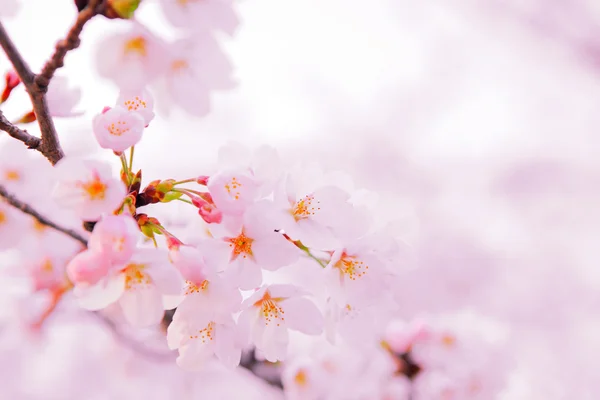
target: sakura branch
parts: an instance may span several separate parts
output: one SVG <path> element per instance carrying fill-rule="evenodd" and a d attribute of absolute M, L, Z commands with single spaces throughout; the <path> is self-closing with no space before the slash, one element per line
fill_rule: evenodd
<path fill-rule="evenodd" d="M 39 142 L 18 132 L 9 127 L 1 127 L 5 131 L 10 128 L 12 136 L 22 141 L 30 148 L 34 148 L 41 152 L 54 166 L 64 155 L 53 120 L 50 114 L 47 100 L 45 95 L 56 70 L 63 66 L 65 57 L 68 52 L 78 47 L 80 42 L 79 36 L 85 24 L 93 17 L 102 11 L 104 6 L 104 0 L 91 0 L 86 7 L 78 15 L 77 20 L 64 39 L 57 44 L 55 52 L 43 68 L 39 75 L 34 74 L 16 47 L 1 22 L 0 26 L 0 44 L 24 85 L 32 103 L 34 116 L 38 123 L 41 133 L 41 138 Z"/>
<path fill-rule="evenodd" d="M 18 209 L 24 213 L 29 215 L 36 219 L 39 223 L 65 234 L 75 240 L 87 247 L 87 240 L 78 233 L 73 230 L 60 226 L 39 213 L 29 205 L 19 200 L 12 194 L 7 191 L 4 187 L 0 185 L 0 197 L 4 198 L 9 204 Z"/>
<path fill-rule="evenodd" d="M 40 145 L 41 141 L 39 138 L 30 134 L 25 130 L 20 129 L 15 125 L 8 121 L 1 110 L 0 112 L 0 130 L 4 131 L 14 138 L 22 142 L 30 149 L 38 149 Z"/>

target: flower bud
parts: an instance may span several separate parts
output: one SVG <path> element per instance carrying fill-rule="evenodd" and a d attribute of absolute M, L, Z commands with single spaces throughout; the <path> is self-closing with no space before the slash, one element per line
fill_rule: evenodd
<path fill-rule="evenodd" d="M 12 91 L 15 88 L 22 82 L 19 77 L 14 71 L 10 71 L 5 74 L 5 88 L 0 97 L 0 104 L 5 102 L 9 98 Z"/>
<path fill-rule="evenodd" d="M 128 19 L 132 18 L 139 5 L 141 2 L 141 0 L 108 0 L 106 15 L 109 18 L 115 18 Z"/>

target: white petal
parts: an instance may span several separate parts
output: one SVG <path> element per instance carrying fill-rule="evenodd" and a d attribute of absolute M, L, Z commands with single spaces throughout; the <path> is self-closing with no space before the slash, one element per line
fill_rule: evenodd
<path fill-rule="evenodd" d="M 305 298 L 295 297 L 281 302 L 281 306 L 285 312 L 285 320 L 288 328 L 312 335 L 318 335 L 322 333 L 324 325 L 324 320 L 322 314 L 313 302 Z"/>
<path fill-rule="evenodd" d="M 234 368 L 239 365 L 241 356 L 241 350 L 237 345 L 235 339 L 235 333 L 232 326 L 224 325 L 217 325 L 215 328 L 215 344 L 214 350 L 216 355 L 225 366 L 229 368 Z"/>
<path fill-rule="evenodd" d="M 78 286 L 75 287 L 74 292 L 81 307 L 88 310 L 98 310 L 102 309 L 118 300 L 123 294 L 125 287 L 124 274 L 118 274 L 106 278 L 95 285 L 86 287 Z"/>
<path fill-rule="evenodd" d="M 164 310 L 160 294 L 156 288 L 152 286 L 138 286 L 124 292 L 119 301 L 124 315 L 128 322 L 135 327 L 145 327 L 154 325 L 160 322 L 164 314 Z"/>

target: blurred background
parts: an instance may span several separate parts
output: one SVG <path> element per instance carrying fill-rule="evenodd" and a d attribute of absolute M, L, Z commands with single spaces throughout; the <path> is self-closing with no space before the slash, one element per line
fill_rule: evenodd
<path fill-rule="evenodd" d="M 157 118 L 147 130 L 147 137 L 136 150 L 136 162 L 148 177 L 187 177 L 192 170 L 199 174 L 216 160 L 216 149 L 233 139 L 250 145 L 273 144 L 287 160 L 315 160 L 330 168 L 348 172 L 358 187 L 376 191 L 380 198 L 376 211 L 381 219 L 400 218 L 404 236 L 415 254 L 400 293 L 403 317 L 467 307 L 510 321 L 516 333 L 514 347 L 519 355 L 519 368 L 510 399 L 598 399 L 600 276 L 598 265 L 600 233 L 600 170 L 598 129 L 600 118 L 600 3 L 594 0 L 438 0 L 431 1 L 397 0 L 305 0 L 301 2 L 274 0 L 245 0 L 239 2 L 240 25 L 234 37 L 219 37 L 234 65 L 237 88 L 213 95 L 210 115 L 195 119 L 177 110 Z M 93 45 L 119 22 L 97 19 L 85 27 L 81 49 L 68 54 L 63 72 L 84 91 L 80 108 L 86 116 L 57 123 L 67 154 L 99 150 L 91 134 L 90 118 L 115 100 L 118 88 L 96 75 Z M 28 0 L 18 18 L 7 20 L 5 26 L 34 69 L 40 68 L 77 13 L 71 1 Z M 171 33 L 154 0 L 145 0 L 137 17 L 149 28 L 168 37 Z M 5 114 L 21 115 L 27 106 L 25 97 L 8 105 Z M 1 58 L 0 68 L 7 71 L 9 62 Z"/>

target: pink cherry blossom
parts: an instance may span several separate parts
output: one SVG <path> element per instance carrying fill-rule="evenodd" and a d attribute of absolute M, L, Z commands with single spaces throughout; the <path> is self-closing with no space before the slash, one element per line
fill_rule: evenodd
<path fill-rule="evenodd" d="M 299 258 L 299 250 L 279 233 L 274 231 L 273 226 L 265 217 L 261 205 L 256 205 L 246 211 L 242 219 L 233 219 L 215 227 L 210 225 L 214 238 L 206 240 L 201 247 L 206 261 L 225 269 L 225 273 L 229 279 L 235 280 L 241 289 L 245 290 L 257 288 L 262 283 L 262 276 L 261 267 L 272 272 L 295 261 Z"/>
<path fill-rule="evenodd" d="M 384 294 L 389 282 L 387 266 L 373 250 L 372 239 L 368 236 L 354 241 L 343 247 L 338 247 L 332 254 L 331 259 L 325 270 L 327 282 L 332 296 L 340 304 L 367 302 L 378 296 Z"/>
<path fill-rule="evenodd" d="M 51 188 L 54 183 L 52 175 L 53 170 L 51 166 L 41 155 L 29 150 L 21 143 L 5 135 L 0 135 L 5 137 L 0 137 L 0 184 L 13 194 L 18 194 L 19 198 L 25 201 L 30 201 L 39 198 L 39 192 L 44 193 Z"/>
<path fill-rule="evenodd" d="M 137 245 L 140 235 L 140 230 L 138 224 L 132 216 L 125 214 L 121 214 L 116 216 L 110 215 L 105 217 L 95 225 L 91 236 L 88 242 L 88 248 L 92 251 L 102 254 L 114 264 L 121 264 L 127 262 L 133 255 Z"/>
<path fill-rule="evenodd" d="M 110 259 L 103 253 L 90 250 L 85 250 L 74 257 L 68 264 L 66 268 L 67 275 L 72 282 L 77 285 L 94 285 L 107 276 L 112 265 Z"/>
<path fill-rule="evenodd" d="M 190 38 L 182 39 L 170 44 L 165 76 L 157 84 L 157 106 L 167 115 L 175 105 L 193 116 L 202 117 L 210 111 L 210 92 L 216 90 L 227 90 L 235 87 L 232 78 L 232 66 L 214 38 L 209 34 L 201 34 Z"/>
<path fill-rule="evenodd" d="M 181 273 L 185 280 L 184 297 L 180 302 L 172 320 L 193 320 L 200 316 L 209 315 L 212 321 L 221 321 L 230 317 L 232 313 L 238 312 L 242 301 L 241 293 L 234 284 L 218 275 L 216 265 L 207 265 L 198 249 L 188 246 L 182 246 L 170 252 L 170 258 L 174 265 Z"/>
<path fill-rule="evenodd" d="M 109 149 L 117 152 L 121 152 L 138 143 L 141 139 L 145 125 L 144 117 L 138 113 L 133 113 L 122 107 L 114 107 L 94 117 L 93 122 L 93 132 L 99 144 L 102 148 Z"/>
<path fill-rule="evenodd" d="M 44 251 L 28 257 L 24 258 L 22 266 L 28 271 L 35 291 L 44 290 L 54 290 L 64 286 L 66 282 L 65 267 L 66 262 L 65 258 L 56 253 L 48 251 Z"/>
<path fill-rule="evenodd" d="M 98 220 L 102 214 L 113 212 L 122 202 L 127 192 L 124 183 L 113 176 L 110 166 L 104 162 L 92 160 L 83 160 L 75 158 L 65 157 L 56 164 L 55 169 L 58 180 L 53 192 L 53 199 L 61 206 L 70 208 L 80 218 L 84 220 Z"/>
<path fill-rule="evenodd" d="M 166 70 L 166 49 L 164 43 L 146 28 L 137 22 L 129 25 L 129 30 L 114 33 L 105 37 L 97 46 L 96 66 L 100 75 L 115 82 L 120 89 L 133 92 L 140 91 Z"/>
<path fill-rule="evenodd" d="M 155 115 L 153 111 L 154 107 L 154 100 L 151 93 L 146 88 L 141 91 L 121 91 L 118 98 L 115 106 L 124 108 L 131 112 L 137 113 L 143 117 L 146 127 L 151 122 Z"/>
<path fill-rule="evenodd" d="M 50 82 L 46 97 L 50 113 L 54 117 L 73 117 L 83 115 L 83 111 L 74 111 L 75 108 L 79 103 L 81 99 L 81 89 L 78 87 L 72 88 L 70 87 L 68 78 L 61 76 L 54 76 Z"/>
<path fill-rule="evenodd" d="M 8 250 L 17 246 L 22 239 L 27 235 L 29 228 L 26 217 L 19 210 L 8 204 L 4 201 L 0 199 L 0 251 Z"/>
<path fill-rule="evenodd" d="M 239 20 L 234 9 L 234 0 L 181 0 L 177 1 L 161 0 L 162 11 L 169 22 L 175 26 L 184 29 L 194 31 L 209 31 L 218 29 L 232 35 L 239 23 Z"/>
<path fill-rule="evenodd" d="M 91 310 L 102 309 L 117 301 L 125 318 L 130 324 L 140 327 L 149 326 L 159 323 L 162 318 L 164 309 L 163 296 L 177 296 L 181 294 L 183 282 L 180 273 L 169 263 L 166 252 L 158 249 L 141 249 L 137 250 L 129 261 L 123 265 L 113 268 L 113 272 L 94 285 L 76 285 L 74 291 L 82 307 Z"/>
<path fill-rule="evenodd" d="M 241 352 L 241 342 L 237 336 L 234 322 L 231 316 L 226 320 L 214 321 L 207 317 L 198 317 L 193 320 L 174 320 L 169 326 L 167 336 L 169 348 L 179 350 L 178 365 L 185 370 L 200 370 L 204 368 L 214 354 L 225 367 L 233 368 L 240 364 Z"/>
<path fill-rule="evenodd" d="M 319 335 L 323 330 L 323 318 L 321 313 L 314 303 L 307 299 L 303 290 L 293 285 L 277 284 L 261 287 L 241 304 L 244 309 L 238 318 L 238 324 L 249 333 L 252 342 L 263 354 L 268 361 L 274 362 L 280 360 L 285 360 L 289 338 L 288 329 L 296 330 L 309 335 Z"/>
<path fill-rule="evenodd" d="M 243 171 L 223 171 L 211 176 L 208 180 L 207 186 L 212 198 L 218 209 L 226 213 L 241 215 L 251 205 L 257 200 L 258 185 L 252 177 Z"/>
<path fill-rule="evenodd" d="M 334 300 L 330 298 L 327 303 L 325 318 L 325 324 L 327 337 L 333 344 L 338 343 L 337 336 L 338 335 L 347 342 L 355 346 L 368 347 L 384 334 L 387 325 L 390 319 L 394 314 L 397 307 L 391 296 L 385 298 L 381 296 L 374 296 L 371 299 L 353 302 L 351 301 L 345 304 L 340 305 Z"/>
<path fill-rule="evenodd" d="M 349 195 L 340 188 L 333 186 L 322 186 L 309 193 L 296 193 L 293 182 L 289 176 L 280 186 L 275 193 L 275 202 L 279 211 L 275 214 L 280 227 L 295 240 L 299 240 L 310 248 L 321 249 L 328 249 L 337 243 L 334 229 L 347 225 L 353 214 L 353 207 L 348 201 Z"/>
<path fill-rule="evenodd" d="M 221 170 L 243 170 L 249 173 L 259 187 L 259 194 L 263 197 L 268 197 L 272 192 L 278 180 L 281 176 L 283 172 L 282 162 L 276 149 L 272 147 L 264 145 L 255 149 L 251 149 L 238 143 L 232 142 L 219 148 L 218 159 L 218 165 Z"/>

